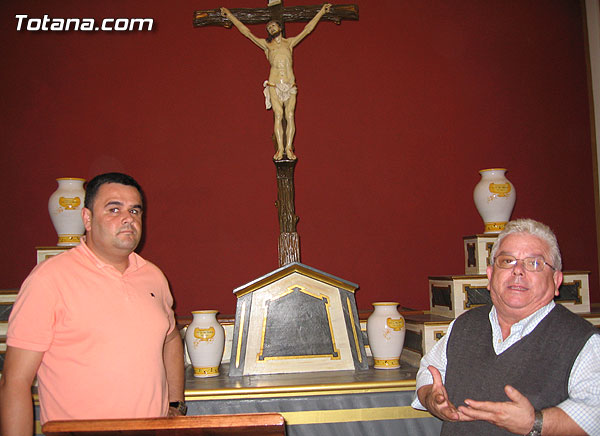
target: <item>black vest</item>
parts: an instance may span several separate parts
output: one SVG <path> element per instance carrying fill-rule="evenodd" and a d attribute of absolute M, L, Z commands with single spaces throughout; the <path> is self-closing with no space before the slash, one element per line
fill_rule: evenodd
<path fill-rule="evenodd" d="M 475 400 L 501 402 L 509 400 L 504 391 L 504 386 L 510 384 L 529 399 L 535 408 L 539 410 L 557 405 L 568 397 L 568 381 L 572 366 L 582 348 L 590 337 L 598 331 L 593 325 L 558 304 L 553 309 L 532 332 L 499 355 L 495 354 L 492 343 L 492 331 L 489 319 L 490 305 L 472 309 L 457 318 L 451 332 L 447 346 L 447 354 L 448 360 L 445 384 L 451 402 L 456 406 L 464 405 L 464 400 L 468 398 Z M 512 434 L 492 424 L 482 421 L 456 423 L 444 422 L 441 435 L 508 435 Z"/>

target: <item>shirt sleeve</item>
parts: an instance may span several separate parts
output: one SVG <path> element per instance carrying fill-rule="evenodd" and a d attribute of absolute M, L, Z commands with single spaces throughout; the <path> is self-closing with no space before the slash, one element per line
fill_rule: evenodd
<path fill-rule="evenodd" d="M 162 281 L 163 279 L 162 288 L 162 296 L 164 308 L 168 318 L 169 324 L 167 335 L 171 333 L 176 327 L 176 324 L 173 307 L 174 301 L 167 279 L 161 271 Z"/>
<path fill-rule="evenodd" d="M 570 416 L 584 431 L 590 435 L 600 435 L 600 335 L 595 333 L 586 343 L 575 361 L 571 370 L 568 389 L 569 393 L 569 398 L 561 403 L 557 406 Z"/>
<path fill-rule="evenodd" d="M 446 333 L 421 360 L 419 369 L 416 378 L 416 385 L 414 397 L 411 406 L 414 408 L 421 410 L 427 410 L 420 402 L 417 393 L 420 388 L 426 385 L 433 383 L 433 378 L 428 368 L 430 365 L 436 367 L 440 372 L 442 377 L 442 381 L 445 381 L 445 375 L 447 364 L 447 357 L 446 348 L 449 336 L 455 321 L 452 321 L 450 324 Z"/>
<path fill-rule="evenodd" d="M 10 315 L 7 333 L 7 345 L 28 350 L 43 352 L 47 351 L 54 337 L 55 323 L 59 298 L 51 278 L 45 276 L 42 269 L 37 269 L 32 272 L 22 285 Z"/>

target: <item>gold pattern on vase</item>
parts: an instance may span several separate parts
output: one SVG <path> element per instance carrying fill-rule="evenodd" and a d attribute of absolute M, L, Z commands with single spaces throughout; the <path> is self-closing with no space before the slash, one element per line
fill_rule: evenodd
<path fill-rule="evenodd" d="M 485 225 L 485 233 L 498 233 L 503 230 L 506 224 L 507 224 L 507 220 L 502 222 L 486 222 Z"/>
<path fill-rule="evenodd" d="M 216 367 L 194 367 L 194 376 L 199 377 L 217 376 L 219 375 L 218 366 Z"/>
<path fill-rule="evenodd" d="M 194 330 L 194 337 L 200 340 L 201 341 L 208 341 L 212 340 L 215 335 L 215 331 L 214 327 L 211 326 L 210 328 L 206 328 L 204 329 L 196 327 Z"/>
<path fill-rule="evenodd" d="M 400 331 L 404 326 L 404 320 L 403 318 L 395 319 L 391 318 L 387 318 L 386 323 L 388 327 L 395 331 Z"/>
<path fill-rule="evenodd" d="M 509 183 L 490 183 L 489 185 L 489 189 L 490 193 L 495 194 L 496 194 L 500 197 L 505 197 L 509 196 L 511 191 L 511 187 Z"/>
<path fill-rule="evenodd" d="M 75 235 L 61 234 L 58 239 L 58 244 L 59 246 L 68 245 L 74 245 L 79 243 L 80 241 L 81 235 Z"/>
<path fill-rule="evenodd" d="M 73 210 L 78 208 L 81 204 L 81 199 L 78 197 L 60 197 L 58 201 L 59 205 L 61 206 L 66 210 Z"/>
<path fill-rule="evenodd" d="M 399 359 L 374 359 L 374 367 L 377 369 L 395 369 L 400 367 L 400 363 Z"/>

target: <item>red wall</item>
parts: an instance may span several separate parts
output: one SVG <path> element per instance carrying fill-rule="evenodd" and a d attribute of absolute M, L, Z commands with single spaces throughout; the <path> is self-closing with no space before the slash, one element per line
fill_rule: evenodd
<path fill-rule="evenodd" d="M 298 80 L 296 198 L 303 263 L 359 284 L 358 307 L 367 310 L 373 300 L 397 300 L 405 307 L 428 309 L 427 276 L 464 273 L 462 237 L 481 232 L 484 227 L 472 201 L 472 192 L 482 168 L 506 167 L 519 197 L 512 217 L 533 217 L 552 226 L 560 240 L 566 270 L 591 270 L 592 301 L 600 302 L 596 247 L 592 163 L 581 3 L 570 0 L 453 0 L 359 1 L 360 22 L 322 23 L 295 51 L 295 71 Z M 263 53 L 233 29 L 192 27 L 193 10 L 219 7 L 221 3 L 202 0 L 119 0 L 102 2 L 5 0 L 1 4 L 1 147 L 3 212 L 0 216 L 3 247 L 0 257 L 0 288 L 18 287 L 35 263 L 35 246 L 55 244 L 56 236 L 46 210 L 57 177 L 90 177 L 104 171 L 123 171 L 136 176 L 147 192 L 146 239 L 140 253 L 161 267 L 171 283 L 180 317 L 200 308 L 215 308 L 228 315 L 236 311 L 233 289 L 277 268 L 276 184 L 271 145 L 272 113 L 265 111 L 261 87 L 269 69 Z M 156 27 L 151 33 L 17 32 L 15 13 L 38 17 L 152 17 Z M 234 0 L 229 7 L 264 7 L 263 0 Z M 288 35 L 296 35 L 303 24 L 288 24 Z M 306 0 L 288 0 L 287 4 L 313 4 Z M 265 36 L 263 25 L 251 29 Z"/>

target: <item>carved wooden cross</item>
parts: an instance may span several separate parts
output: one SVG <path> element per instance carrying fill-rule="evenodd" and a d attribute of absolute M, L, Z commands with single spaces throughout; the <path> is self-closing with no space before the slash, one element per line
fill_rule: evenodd
<path fill-rule="evenodd" d="M 278 23 L 282 38 L 286 38 L 285 22 L 311 22 L 311 29 L 315 29 L 316 19 L 320 21 L 327 20 L 340 24 L 342 20 L 358 20 L 358 5 L 329 5 L 328 12 L 324 14 L 324 5 L 284 7 L 282 0 L 269 0 L 268 8 L 243 8 L 233 9 L 227 12 L 229 17 L 233 19 L 241 33 L 250 39 L 262 49 L 271 53 L 270 47 L 263 46 L 264 40 L 255 36 L 244 24 L 253 24 L 268 23 L 273 20 Z M 279 88 L 279 84 L 264 82 L 264 86 L 273 87 L 264 91 L 267 110 L 271 107 L 269 95 L 274 93 L 277 85 L 277 95 L 289 92 L 285 97 L 277 97 L 277 100 L 284 98 L 278 108 L 273 107 L 273 114 L 276 115 L 273 141 L 277 152 L 273 159 L 278 160 L 282 159 L 285 145 L 285 154 L 287 158 L 294 159 L 292 141 L 293 143 L 294 126 L 288 126 L 287 115 L 288 111 L 287 104 L 284 114 L 276 113 L 283 110 L 283 103 L 294 95 L 291 110 L 293 114 L 295 105 L 296 83 L 280 83 L 286 88 Z M 231 28 L 234 23 L 222 15 L 222 8 L 210 10 L 195 11 L 194 18 L 194 27 L 213 25 Z M 282 73 L 292 81 L 291 60 L 289 66 L 284 66 L 283 62 L 276 68 L 276 72 L 273 76 L 283 77 Z M 282 49 L 284 56 L 290 55 L 296 41 L 287 49 Z M 311 31 L 305 27 L 305 34 L 299 38 L 298 43 Z M 266 56 L 271 63 L 271 54 Z M 275 66 L 271 64 L 271 74 Z M 281 51 L 274 47 L 273 52 Z M 292 138 L 288 138 L 287 134 L 292 134 Z M 243 29 L 239 27 L 241 21 Z M 250 35 L 244 33 L 250 31 Z"/>
<path fill-rule="evenodd" d="M 299 218 L 295 215 L 294 198 L 294 170 L 297 160 L 290 160 L 274 160 L 277 171 L 278 196 L 276 204 L 278 210 L 280 229 L 278 249 L 279 255 L 279 265 L 283 266 L 293 262 L 300 262 L 300 251 L 299 236 L 296 230 L 296 225 Z M 245 24 L 265 24 L 271 21 L 277 21 L 280 25 L 283 37 L 285 38 L 285 22 L 308 22 L 313 19 L 323 5 L 284 7 L 281 0 L 270 0 L 267 8 L 245 8 L 231 9 L 231 13 L 240 21 Z M 232 27 L 232 21 L 222 16 L 220 8 L 210 10 L 194 11 L 194 27 L 213 26 Z M 323 15 L 319 21 L 332 21 L 339 25 L 342 20 L 358 20 L 358 6 L 351 4 L 345 5 L 332 5 L 329 12 Z M 229 0 L 223 0 L 224 3 Z"/>
<path fill-rule="evenodd" d="M 244 8 L 230 9 L 233 14 L 244 24 L 265 24 L 272 20 L 281 23 L 283 37 L 285 37 L 285 22 L 307 22 L 311 20 L 320 9 L 322 5 L 313 5 L 284 7 L 282 1 L 270 0 L 267 8 Z M 229 20 L 221 16 L 220 8 L 209 10 L 201 10 L 195 11 L 193 23 L 195 27 L 213 26 L 214 25 L 229 28 L 233 25 Z M 331 11 L 322 17 L 320 21 L 332 21 L 339 25 L 342 20 L 358 20 L 358 6 L 353 4 L 346 4 L 344 5 L 332 5 Z"/>

